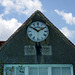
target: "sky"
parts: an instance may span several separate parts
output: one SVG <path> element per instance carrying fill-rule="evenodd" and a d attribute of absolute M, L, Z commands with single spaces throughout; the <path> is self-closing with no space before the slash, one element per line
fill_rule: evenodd
<path fill-rule="evenodd" d="M 53 24 L 67 37 L 75 46 L 75 0 L 0 0 L 0 41 L 5 41 L 19 28 L 31 15 L 33 13 L 37 10 L 40 10 Z"/>

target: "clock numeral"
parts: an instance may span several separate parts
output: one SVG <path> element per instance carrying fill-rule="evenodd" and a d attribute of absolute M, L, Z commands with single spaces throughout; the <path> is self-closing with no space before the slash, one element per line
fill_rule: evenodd
<path fill-rule="evenodd" d="M 39 25 L 39 23 L 36 24 Z"/>
<path fill-rule="evenodd" d="M 33 36 L 33 39 L 35 39 L 35 36 Z"/>
<path fill-rule="evenodd" d="M 46 36 L 46 34 L 42 34 L 45 36 Z"/>
<path fill-rule="evenodd" d="M 48 31 L 43 31 L 46 32 Z"/>
<path fill-rule="evenodd" d="M 29 34 L 29 36 L 32 36 L 32 34 Z"/>
<path fill-rule="evenodd" d="M 35 24 L 32 25 L 35 26 Z"/>

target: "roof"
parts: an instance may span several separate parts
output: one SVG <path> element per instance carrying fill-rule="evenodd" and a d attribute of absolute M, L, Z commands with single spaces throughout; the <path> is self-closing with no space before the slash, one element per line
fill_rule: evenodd
<path fill-rule="evenodd" d="M 7 42 L 5 41 L 0 41 L 0 47 L 5 43 Z"/>
<path fill-rule="evenodd" d="M 75 48 L 75 46 L 63 33 L 50 22 L 43 14 L 44 13 L 42 13 L 38 10 L 36 11 L 21 25 L 22 26 L 18 28 L 14 33 L 14 34 L 11 35 L 6 42 L 7 43 L 3 42 L 2 46 L 3 45 L 1 49 L 6 46 L 9 42 L 17 33 L 23 29 L 25 25 L 29 25 L 34 19 L 35 22 L 35 18 L 37 20 L 39 20 L 43 22 L 45 21 L 47 25 L 50 25 L 53 29 L 59 33 L 59 34 L 63 39 L 65 41 L 73 47 Z M 37 16 L 36 17 L 36 15 L 37 15 Z M 4 43 L 5 43 L 5 44 L 4 45 Z"/>

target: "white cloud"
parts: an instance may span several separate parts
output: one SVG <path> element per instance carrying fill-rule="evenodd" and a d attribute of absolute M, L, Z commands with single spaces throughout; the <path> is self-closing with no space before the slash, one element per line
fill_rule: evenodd
<path fill-rule="evenodd" d="M 14 18 L 13 18 L 10 20 L 8 20 L 2 19 L 2 15 L 0 15 L 1 16 L 0 19 L 0 40 L 7 40 L 12 33 L 22 24 L 20 23 Z"/>
<path fill-rule="evenodd" d="M 53 10 L 59 15 L 63 17 L 62 18 L 66 21 L 67 24 L 72 24 L 70 25 L 75 24 L 75 17 L 72 16 L 72 13 L 65 13 L 64 11 L 60 11 L 56 9 L 57 10 Z"/>
<path fill-rule="evenodd" d="M 0 5 L 4 7 L 3 11 L 4 9 L 4 13 L 0 14 L 0 40 L 7 40 L 10 35 L 22 24 L 18 22 L 17 19 L 13 18 L 9 20 L 3 19 L 4 16 L 12 12 L 16 12 L 17 14 L 21 14 L 30 15 L 36 10 L 38 10 L 43 11 L 42 4 L 40 1 L 41 0 L 0 0 Z"/>
<path fill-rule="evenodd" d="M 60 30 L 67 38 L 72 39 L 75 37 L 74 34 L 75 36 L 75 31 L 74 30 L 70 30 L 66 27 L 61 28 Z"/>
<path fill-rule="evenodd" d="M 1 2 L 0 0 L 0 4 L 5 7 L 5 14 L 7 14 L 11 12 L 9 11 L 14 11 L 20 13 L 18 14 L 23 14 L 28 15 L 32 13 L 36 10 L 38 10 L 43 11 L 42 7 L 42 3 L 38 0 L 2 0 Z"/>

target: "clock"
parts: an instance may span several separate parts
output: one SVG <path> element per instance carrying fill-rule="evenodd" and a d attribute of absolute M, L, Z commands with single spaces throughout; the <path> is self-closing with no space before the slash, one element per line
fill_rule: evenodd
<path fill-rule="evenodd" d="M 34 22 L 33 22 L 28 26 L 27 30 L 27 34 L 30 39 L 35 42 L 40 42 L 44 40 L 48 37 L 49 31 L 47 25 L 45 23 L 38 21 Z"/>

